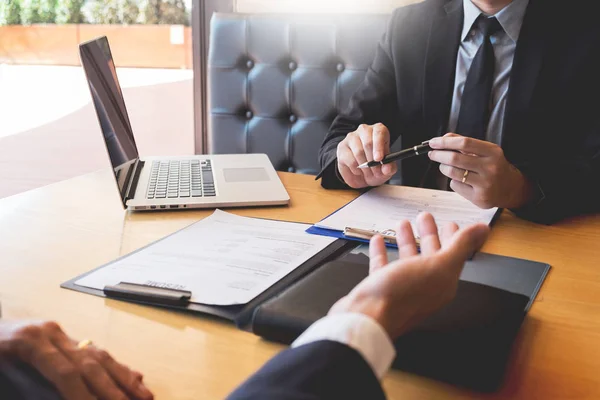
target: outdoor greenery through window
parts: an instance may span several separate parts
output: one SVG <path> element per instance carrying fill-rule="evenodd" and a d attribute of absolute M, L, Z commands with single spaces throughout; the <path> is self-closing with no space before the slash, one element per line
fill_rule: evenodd
<path fill-rule="evenodd" d="M 83 23 L 98 24 L 151 24 L 190 25 L 190 2 L 182 0 L 44 0 L 0 0 L 0 25 L 62 24 L 79 24 Z"/>

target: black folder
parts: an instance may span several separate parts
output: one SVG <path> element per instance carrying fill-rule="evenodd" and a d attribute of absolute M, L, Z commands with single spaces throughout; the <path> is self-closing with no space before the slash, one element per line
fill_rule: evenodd
<path fill-rule="evenodd" d="M 465 266 L 456 298 L 452 303 L 396 342 L 399 356 L 394 365 L 398 368 L 485 391 L 493 390 L 499 385 L 511 345 L 524 317 L 549 269 L 547 265 L 510 258 L 478 253 Z M 77 281 L 92 271 L 63 283 L 61 287 L 90 294 L 138 303 L 213 316 L 234 322 L 240 329 L 249 330 L 267 339 L 289 344 L 315 321 L 327 314 L 329 308 L 368 275 L 368 258 L 362 254 L 356 254 L 357 243 L 339 239 L 307 261 L 247 304 L 232 306 L 216 306 L 190 303 L 190 292 L 135 285 L 125 282 L 99 290 L 76 285 Z"/>
<path fill-rule="evenodd" d="M 400 338 L 395 343 L 398 355 L 392 367 L 485 392 L 494 391 L 501 385 L 510 350 L 523 320 L 550 268 L 546 264 L 482 253 L 477 253 L 465 266 L 455 299 L 449 304 Z M 346 257 L 327 263 L 273 298 L 258 307 L 254 313 L 252 328 L 254 333 L 266 339 L 289 344 L 315 321 L 326 315 L 331 306 L 368 275 L 368 257 L 349 253 Z"/>

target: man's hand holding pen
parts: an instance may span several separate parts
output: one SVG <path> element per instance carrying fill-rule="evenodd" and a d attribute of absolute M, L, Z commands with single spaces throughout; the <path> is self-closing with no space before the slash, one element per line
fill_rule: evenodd
<path fill-rule="evenodd" d="M 527 204 L 533 196 L 532 184 L 522 173 L 505 158 L 502 148 L 493 143 L 462 136 L 449 132 L 445 136 L 432 139 L 427 144 L 434 150 L 428 153 L 430 159 L 439 163 L 441 173 L 451 179 L 450 187 L 459 194 L 481 208 L 499 207 L 504 208 L 519 208 Z M 372 161 L 381 162 L 390 152 L 390 133 L 384 125 L 380 123 L 373 125 L 360 125 L 356 131 L 350 133 L 337 147 L 337 166 L 342 179 L 352 188 L 360 188 L 383 185 L 397 172 L 396 162 L 361 169 L 360 165 Z"/>
<path fill-rule="evenodd" d="M 496 144 L 450 133 L 442 137 L 434 138 L 429 141 L 430 147 L 434 150 L 429 153 L 429 159 L 440 163 L 440 171 L 452 180 L 450 186 L 453 190 L 479 207 L 484 208 L 500 207 L 505 208 L 520 208 L 529 202 L 532 196 L 532 185 L 522 173 L 505 158 L 502 148 Z"/>
<path fill-rule="evenodd" d="M 355 189 L 373 186 L 379 186 L 387 182 L 397 171 L 397 167 L 396 163 L 391 163 L 370 168 L 359 169 L 359 165 L 371 161 L 381 161 L 390 151 L 390 135 L 389 131 L 385 125 L 379 123 L 374 125 L 360 125 L 356 131 L 349 133 L 343 141 L 337 146 L 337 162 L 338 170 L 345 183 Z"/>

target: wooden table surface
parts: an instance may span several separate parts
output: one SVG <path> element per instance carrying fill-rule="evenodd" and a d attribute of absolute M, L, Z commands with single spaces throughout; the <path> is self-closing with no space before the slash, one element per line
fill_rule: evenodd
<path fill-rule="evenodd" d="M 221 399 L 283 347 L 263 340 L 222 321 L 101 298 L 59 288 L 61 283 L 160 238 L 209 215 L 210 211 L 181 211 L 146 213 L 128 213 L 122 210 L 110 171 L 101 171 L 0 200 L 0 300 L 4 319 L 55 319 L 75 338 L 89 338 L 124 362 L 142 371 L 148 385 L 160 399 Z M 512 352 L 504 387 L 496 394 L 484 395 L 394 370 L 385 378 L 384 385 L 390 399 L 488 398 L 493 399 L 600 399 L 600 216 L 580 217 L 549 227 L 521 221 L 505 210 L 482 251 L 550 263 L 553 267 L 537 299 L 523 325 Z M 356 193 L 348 191 L 325 191 L 309 176 L 282 173 L 281 177 L 292 199 L 290 207 L 229 210 L 236 214 L 309 223 L 316 222 L 355 197 Z"/>

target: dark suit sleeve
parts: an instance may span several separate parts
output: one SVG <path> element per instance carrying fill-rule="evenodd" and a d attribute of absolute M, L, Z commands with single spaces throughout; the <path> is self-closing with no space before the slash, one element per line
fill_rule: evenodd
<path fill-rule="evenodd" d="M 319 156 L 321 168 L 322 186 L 329 189 L 348 188 L 336 172 L 336 153 L 338 144 L 345 138 L 347 134 L 356 130 L 360 124 L 368 124 L 383 123 L 390 131 L 392 144 L 399 136 L 399 128 L 395 70 L 392 52 L 394 27 L 401 23 L 402 17 L 405 13 L 405 8 L 395 11 L 390 20 L 386 33 L 378 46 L 374 60 L 367 72 L 364 80 L 351 98 L 347 109 L 336 117 L 319 151 Z"/>
<path fill-rule="evenodd" d="M 10 363 L 0 360 L 0 398 L 14 400 L 60 400 L 61 396 L 55 388 L 42 376 L 33 368 L 23 364 L 17 363 Z"/>
<path fill-rule="evenodd" d="M 569 118 L 561 124 L 553 134 L 559 141 L 556 149 L 548 153 L 539 150 L 531 162 L 516 166 L 531 180 L 535 186 L 538 198 L 529 205 L 521 209 L 513 210 L 517 216 L 539 223 L 551 224 L 568 217 L 600 212 L 600 99 L 598 95 L 600 91 L 600 64 L 597 54 L 600 49 L 600 29 L 596 28 L 593 35 L 587 35 L 591 40 L 588 59 L 580 65 L 576 74 L 583 83 L 576 83 L 577 87 L 571 97 L 572 101 L 565 113 Z"/>
<path fill-rule="evenodd" d="M 385 395 L 379 382 L 371 368 L 358 352 L 348 346 L 332 341 L 321 341 L 285 350 L 271 360 L 230 395 L 228 399 L 232 400 L 251 399 L 267 400 L 271 399 L 286 400 L 346 399 L 367 399 L 372 400 L 385 399 Z"/>
<path fill-rule="evenodd" d="M 586 152 L 594 152 L 595 154 L 587 156 L 583 155 L 576 158 L 544 162 L 527 166 L 519 167 L 534 185 L 535 197 L 532 203 L 520 209 L 511 210 L 519 217 L 542 224 L 552 224 L 568 217 L 600 212 L 600 133 L 598 132 L 588 137 L 589 143 Z"/>

